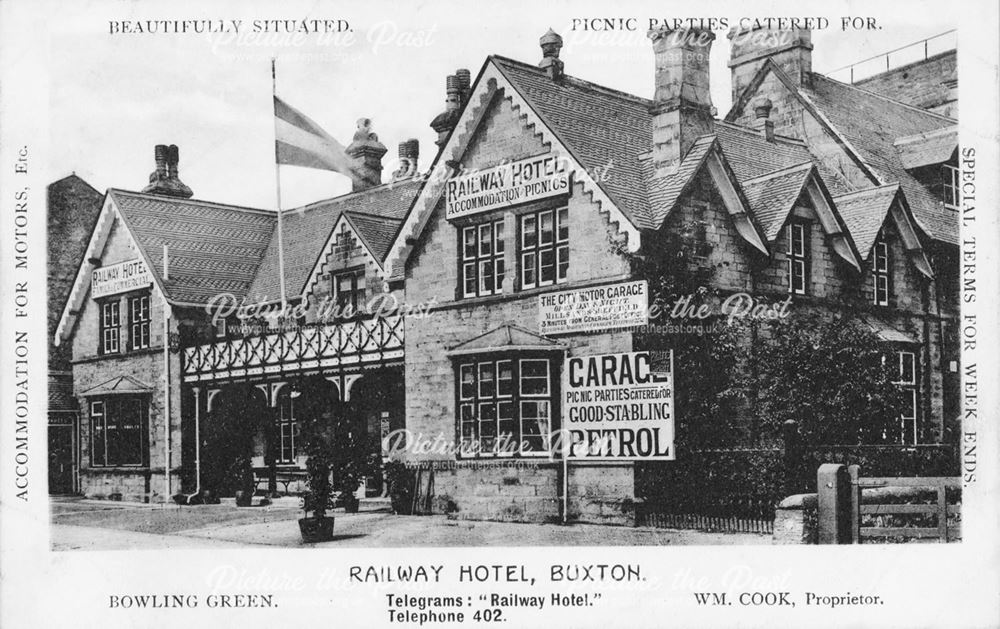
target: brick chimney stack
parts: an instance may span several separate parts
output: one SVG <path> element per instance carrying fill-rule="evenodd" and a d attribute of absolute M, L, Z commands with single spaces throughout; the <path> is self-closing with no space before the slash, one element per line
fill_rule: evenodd
<path fill-rule="evenodd" d="M 352 179 L 352 192 L 358 192 L 381 184 L 382 158 L 388 150 L 379 140 L 377 135 L 372 131 L 370 118 L 360 118 L 357 123 L 358 128 L 353 137 L 352 143 L 347 147 L 346 152 L 355 162 L 355 175 Z"/>
<path fill-rule="evenodd" d="M 560 51 L 563 45 L 563 39 L 550 28 L 540 39 L 539 42 L 544 56 L 537 66 L 545 71 L 551 80 L 558 82 L 563 77 L 564 63 L 559 58 Z"/>
<path fill-rule="evenodd" d="M 715 35 L 710 30 L 701 28 L 673 29 L 665 28 L 649 31 L 655 53 L 655 86 L 654 101 L 650 111 L 652 117 L 653 161 L 656 177 L 675 173 L 684 156 L 699 136 L 712 134 L 714 130 L 713 110 L 710 93 L 709 58 Z"/>
<path fill-rule="evenodd" d="M 179 180 L 179 148 L 175 145 L 155 145 L 154 152 L 155 170 L 150 174 L 149 183 L 141 192 L 184 198 L 190 198 L 193 194 L 192 190 Z"/>
<path fill-rule="evenodd" d="M 735 103 L 767 59 L 772 59 L 779 68 L 789 77 L 796 86 L 810 86 L 812 44 L 811 39 L 811 30 L 803 28 L 787 29 L 772 29 L 758 28 L 750 30 L 732 29 L 727 36 L 731 41 L 731 52 L 728 64 L 731 70 L 732 98 Z"/>

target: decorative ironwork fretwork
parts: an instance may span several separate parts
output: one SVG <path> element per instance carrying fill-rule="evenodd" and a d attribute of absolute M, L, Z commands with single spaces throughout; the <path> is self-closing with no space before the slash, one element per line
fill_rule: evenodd
<path fill-rule="evenodd" d="M 401 315 L 358 320 L 222 341 L 184 348 L 183 372 L 184 382 L 198 382 L 239 379 L 276 374 L 291 374 L 326 368 L 368 365 L 401 360 L 404 352 L 404 321 Z"/>

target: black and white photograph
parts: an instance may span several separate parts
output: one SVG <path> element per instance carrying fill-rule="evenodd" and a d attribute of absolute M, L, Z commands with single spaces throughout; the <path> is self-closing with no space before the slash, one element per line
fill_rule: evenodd
<path fill-rule="evenodd" d="M 3 626 L 285 626 L 313 622 L 361 627 L 500 626 L 999 627 L 996 390 L 998 12 L 990 3 L 676 3 L 233 3 L 87 2 L 74 7 L 4 0 L 0 80 L 3 336 Z M 40 586 L 66 605 L 61 611 L 27 593 Z"/>

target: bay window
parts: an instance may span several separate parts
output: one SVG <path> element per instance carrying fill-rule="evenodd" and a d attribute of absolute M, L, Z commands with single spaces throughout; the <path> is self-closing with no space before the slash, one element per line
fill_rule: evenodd
<path fill-rule="evenodd" d="M 144 464 L 144 436 L 147 430 L 148 414 L 148 399 L 142 396 L 130 396 L 120 395 L 94 399 L 90 403 L 91 443 L 91 467 L 140 466 Z"/>
<path fill-rule="evenodd" d="M 547 358 L 502 355 L 503 357 L 487 356 L 460 360 L 457 366 L 458 390 L 458 425 L 462 456 L 481 457 L 543 456 L 549 454 L 549 436 L 552 429 L 553 406 L 555 397 L 553 367 L 552 361 Z"/>

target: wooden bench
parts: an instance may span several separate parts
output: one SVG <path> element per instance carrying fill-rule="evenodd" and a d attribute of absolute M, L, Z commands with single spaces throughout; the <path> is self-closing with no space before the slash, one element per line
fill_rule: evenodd
<path fill-rule="evenodd" d="M 297 481 L 305 481 L 307 478 L 307 471 L 300 468 L 279 468 L 275 468 L 275 477 L 276 483 L 281 484 L 284 488 L 284 494 L 288 496 L 290 483 Z M 270 467 L 256 467 L 254 470 L 254 490 L 256 494 L 262 487 L 266 490 L 269 482 L 270 474 Z"/>

